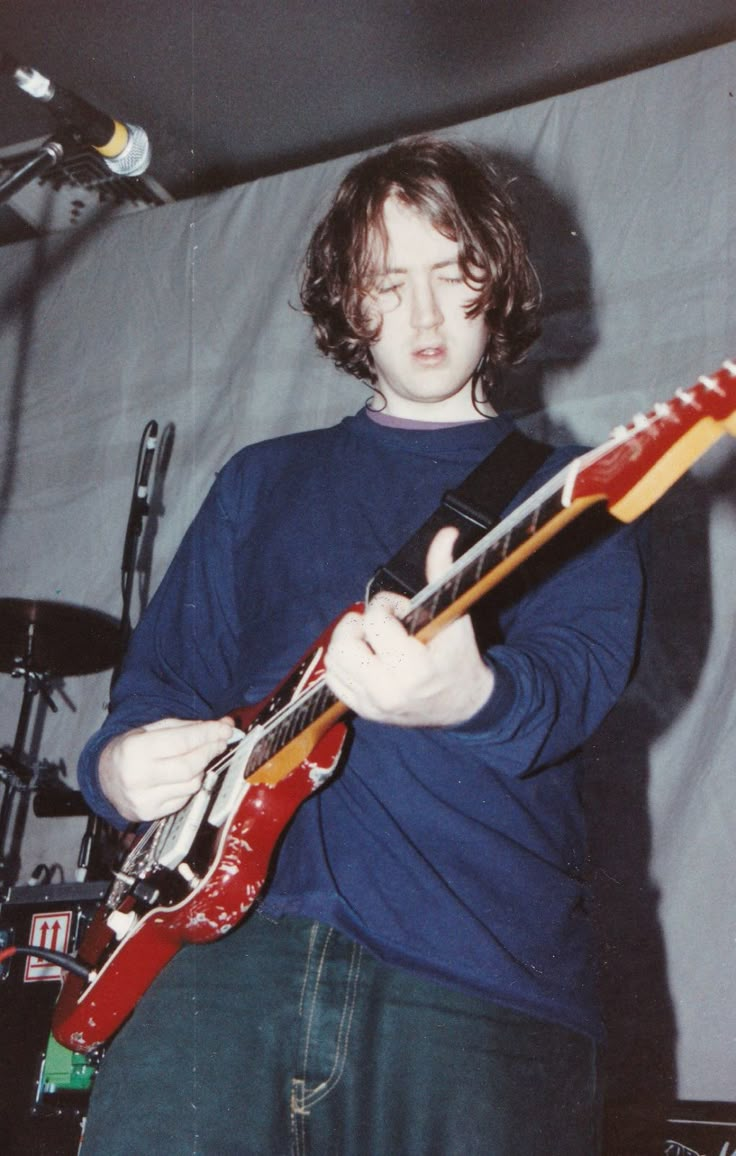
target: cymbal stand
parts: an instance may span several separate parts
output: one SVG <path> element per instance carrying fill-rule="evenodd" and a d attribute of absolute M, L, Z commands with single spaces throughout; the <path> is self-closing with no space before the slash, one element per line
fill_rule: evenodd
<path fill-rule="evenodd" d="M 3 797 L 0 809 L 0 887 L 4 888 L 16 882 L 20 864 L 19 846 L 27 808 L 21 807 L 12 820 L 16 796 L 27 791 L 33 777 L 33 772 L 23 761 L 27 734 L 35 695 L 40 694 L 50 709 L 54 712 L 58 710 L 48 687 L 48 675 L 35 670 L 33 664 L 33 644 L 35 624 L 31 622 L 27 625 L 25 655 L 17 657 L 10 676 L 24 679 L 22 699 L 12 752 L 1 757 L 3 765 L 0 772 L 3 782 Z"/>
<path fill-rule="evenodd" d="M 0 182 L 0 204 L 4 203 L 33 180 L 42 176 L 51 169 L 58 165 L 65 155 L 65 149 L 63 141 L 50 138 L 17 170 Z"/>

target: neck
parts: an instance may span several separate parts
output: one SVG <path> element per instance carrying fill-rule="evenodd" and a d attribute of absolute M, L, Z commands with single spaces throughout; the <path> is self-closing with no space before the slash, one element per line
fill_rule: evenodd
<path fill-rule="evenodd" d="M 455 428 L 472 424 L 477 424 L 477 420 L 469 419 L 457 421 L 442 421 L 394 416 L 383 411 L 366 406 L 366 411 L 371 421 L 382 426 L 399 429 L 428 430 Z"/>
<path fill-rule="evenodd" d="M 376 392 L 366 403 L 367 410 L 372 414 L 398 421 L 407 421 L 440 425 L 458 424 L 479 421 L 498 416 L 496 411 L 486 400 L 475 404 L 470 397 L 460 396 L 433 403 L 429 402 L 415 402 Z"/>

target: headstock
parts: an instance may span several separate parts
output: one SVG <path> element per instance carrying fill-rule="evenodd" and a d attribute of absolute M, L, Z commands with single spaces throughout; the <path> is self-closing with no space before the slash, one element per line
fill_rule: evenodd
<path fill-rule="evenodd" d="M 629 522 L 650 507 L 713 444 L 727 432 L 736 437 L 736 363 L 728 359 L 715 374 L 700 377 L 692 387 L 678 390 L 669 401 L 656 404 L 650 412 L 637 414 L 627 425 L 616 427 L 607 442 L 579 458 L 573 465 L 565 490 L 565 503 L 570 504 L 577 499 L 603 497 L 611 513 L 621 521 Z"/>

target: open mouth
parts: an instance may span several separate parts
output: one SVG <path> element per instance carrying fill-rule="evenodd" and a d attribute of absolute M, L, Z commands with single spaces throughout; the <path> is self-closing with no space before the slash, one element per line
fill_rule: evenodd
<path fill-rule="evenodd" d="M 413 350 L 412 357 L 418 362 L 429 365 L 440 363 L 445 358 L 446 350 L 444 346 L 440 344 L 432 344 Z"/>

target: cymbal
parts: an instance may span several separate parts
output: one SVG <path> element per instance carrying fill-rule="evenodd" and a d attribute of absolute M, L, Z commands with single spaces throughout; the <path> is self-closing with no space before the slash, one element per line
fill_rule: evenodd
<path fill-rule="evenodd" d="M 118 620 L 99 611 L 67 603 L 6 598 L 0 598 L 0 671 L 9 673 L 25 663 L 30 633 L 31 637 L 30 669 L 38 674 L 79 675 L 106 670 L 114 666 L 121 652 L 120 625 Z"/>

